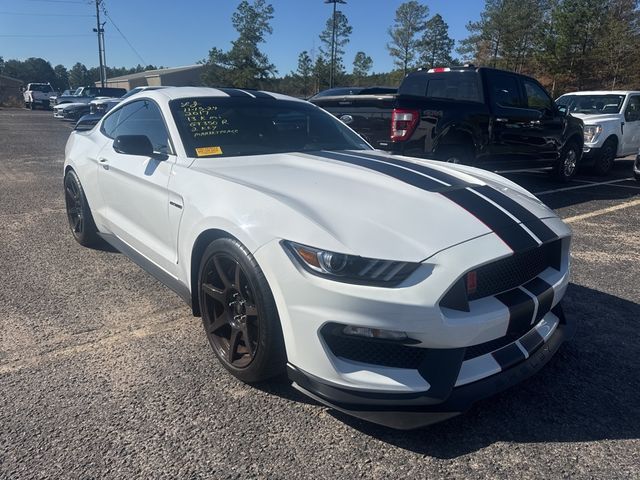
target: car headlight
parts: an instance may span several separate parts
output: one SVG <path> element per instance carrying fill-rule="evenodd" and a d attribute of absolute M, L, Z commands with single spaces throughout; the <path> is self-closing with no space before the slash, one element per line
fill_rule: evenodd
<path fill-rule="evenodd" d="M 400 283 L 418 268 L 419 263 L 385 260 L 368 258 L 323 250 L 283 240 L 283 246 L 302 267 L 309 272 L 322 277 L 342 282 L 366 285 L 391 287 Z"/>
<path fill-rule="evenodd" d="M 585 125 L 584 128 L 584 139 L 585 143 L 592 143 L 596 140 L 598 136 L 602 131 L 602 126 L 598 125 Z"/>

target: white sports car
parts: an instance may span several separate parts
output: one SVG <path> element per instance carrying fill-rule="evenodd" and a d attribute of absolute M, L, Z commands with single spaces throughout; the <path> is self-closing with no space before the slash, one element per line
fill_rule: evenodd
<path fill-rule="evenodd" d="M 95 244 L 100 236 L 181 295 L 201 319 L 213 350 L 224 367 L 245 382 L 259 382 L 286 371 L 296 387 L 324 404 L 364 419 L 398 428 L 415 428 L 460 414 L 477 401 L 515 384 L 536 372 L 549 360 L 572 330 L 559 305 L 568 284 L 570 230 L 551 210 L 522 188 L 495 174 L 469 167 L 396 156 L 373 150 L 361 137 L 319 107 L 286 96 L 257 91 L 183 87 L 143 92 L 115 106 L 92 130 L 71 133 L 66 149 L 64 181 L 68 219 L 75 239 L 83 245 Z"/>

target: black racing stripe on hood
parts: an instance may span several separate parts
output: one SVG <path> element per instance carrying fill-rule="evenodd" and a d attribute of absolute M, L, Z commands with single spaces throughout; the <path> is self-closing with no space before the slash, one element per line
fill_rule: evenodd
<path fill-rule="evenodd" d="M 379 155 L 364 153 L 354 151 L 353 155 L 390 163 L 399 166 L 410 169 L 422 174 L 427 175 L 446 183 L 451 186 L 465 186 L 469 183 L 451 174 L 433 168 L 427 165 L 415 163 L 386 155 Z"/>
<path fill-rule="evenodd" d="M 384 156 L 351 154 L 338 152 L 320 151 L 312 154 L 320 157 L 366 168 L 390 176 L 408 184 L 429 192 L 439 193 L 466 210 L 489 228 L 505 242 L 513 251 L 520 251 L 538 247 L 538 242 L 528 233 L 524 230 L 520 224 L 493 204 L 483 199 L 465 188 L 473 186 L 455 178 L 456 185 L 447 186 L 438 181 L 421 174 L 412 167 L 419 166 L 410 162 L 401 162 L 407 164 L 407 167 L 394 163 L 395 159 L 390 159 Z"/>
<path fill-rule="evenodd" d="M 426 191 L 435 192 L 447 187 L 440 183 L 426 177 L 382 161 L 376 161 L 365 158 L 341 154 L 337 152 L 319 151 L 311 154 L 320 157 L 366 168 L 386 175 Z"/>
<path fill-rule="evenodd" d="M 501 192 L 492 187 L 486 185 L 484 186 L 473 186 L 472 189 L 480 193 L 494 202 L 521 221 L 544 243 L 555 240 L 559 237 L 546 224 L 535 215 L 517 202 Z"/>
<path fill-rule="evenodd" d="M 494 205 L 484 200 L 465 188 L 441 192 L 441 194 L 460 206 L 466 210 L 486 225 L 492 230 L 514 251 L 520 251 L 538 247 L 538 242 L 522 228 L 520 224 Z"/>

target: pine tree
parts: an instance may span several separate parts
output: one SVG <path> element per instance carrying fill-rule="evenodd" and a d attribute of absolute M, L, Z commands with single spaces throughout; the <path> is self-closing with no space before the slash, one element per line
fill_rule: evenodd
<path fill-rule="evenodd" d="M 405 75 L 410 67 L 412 67 L 418 52 L 420 41 L 419 34 L 425 29 L 425 23 L 428 13 L 428 7 L 415 0 L 411 0 L 400 5 L 396 11 L 394 25 L 387 31 L 392 40 L 387 44 L 387 49 L 394 60 L 394 64 L 403 70 Z"/>
<path fill-rule="evenodd" d="M 449 35 L 448 30 L 448 26 L 440 14 L 435 14 L 426 24 L 420 47 L 421 53 L 421 64 L 426 67 L 445 66 L 449 65 L 453 62 L 451 55 L 455 42 Z"/>
<path fill-rule="evenodd" d="M 352 28 L 349 24 L 347 17 L 342 12 L 338 10 L 335 17 L 335 45 L 334 49 L 335 57 L 335 65 L 334 72 L 337 78 L 345 75 L 344 65 L 342 59 L 345 52 L 344 48 L 349 42 L 349 38 L 352 33 Z M 330 69 L 333 29 L 333 15 L 328 18 L 324 29 L 320 35 L 321 46 L 320 47 L 320 54 L 319 58 L 322 57 L 323 61 L 328 64 Z"/>
<path fill-rule="evenodd" d="M 353 63 L 353 68 L 352 75 L 354 78 L 354 85 L 361 85 L 364 79 L 369 73 L 373 66 L 373 62 L 372 58 L 362 51 L 359 51 L 355 56 Z"/>
<path fill-rule="evenodd" d="M 207 85 L 218 86 L 222 85 L 249 88 L 263 88 L 264 84 L 276 73 L 275 66 L 269 62 L 268 58 L 259 48 L 259 44 L 265 42 L 265 36 L 272 33 L 271 22 L 274 10 L 272 4 L 266 4 L 265 0 L 255 0 L 251 3 L 247 0 L 242 0 L 238 6 L 232 17 L 232 23 L 239 35 L 227 53 L 215 47 L 210 50 L 203 80 Z"/>
<path fill-rule="evenodd" d="M 304 97 L 308 97 L 310 93 L 313 74 L 313 62 L 307 51 L 304 51 L 299 54 L 297 68 L 296 72 L 293 74 L 298 88 Z"/>

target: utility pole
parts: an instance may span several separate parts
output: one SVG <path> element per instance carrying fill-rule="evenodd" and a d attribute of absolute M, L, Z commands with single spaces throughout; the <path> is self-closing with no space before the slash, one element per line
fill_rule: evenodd
<path fill-rule="evenodd" d="M 335 66 L 337 54 L 336 37 L 336 7 L 338 3 L 342 4 L 346 4 L 346 0 L 325 0 L 324 3 L 326 4 L 333 3 L 332 28 L 331 58 L 330 73 L 330 88 L 334 88 L 335 70 Z"/>
<path fill-rule="evenodd" d="M 104 24 L 107 22 L 101 23 L 100 20 L 100 6 L 103 0 L 95 0 L 96 10 L 96 23 L 97 27 L 92 30 L 97 33 L 98 37 L 99 58 L 100 68 L 100 78 L 101 86 L 104 87 L 106 86 L 107 73 L 106 72 L 106 62 L 104 38 Z"/>

